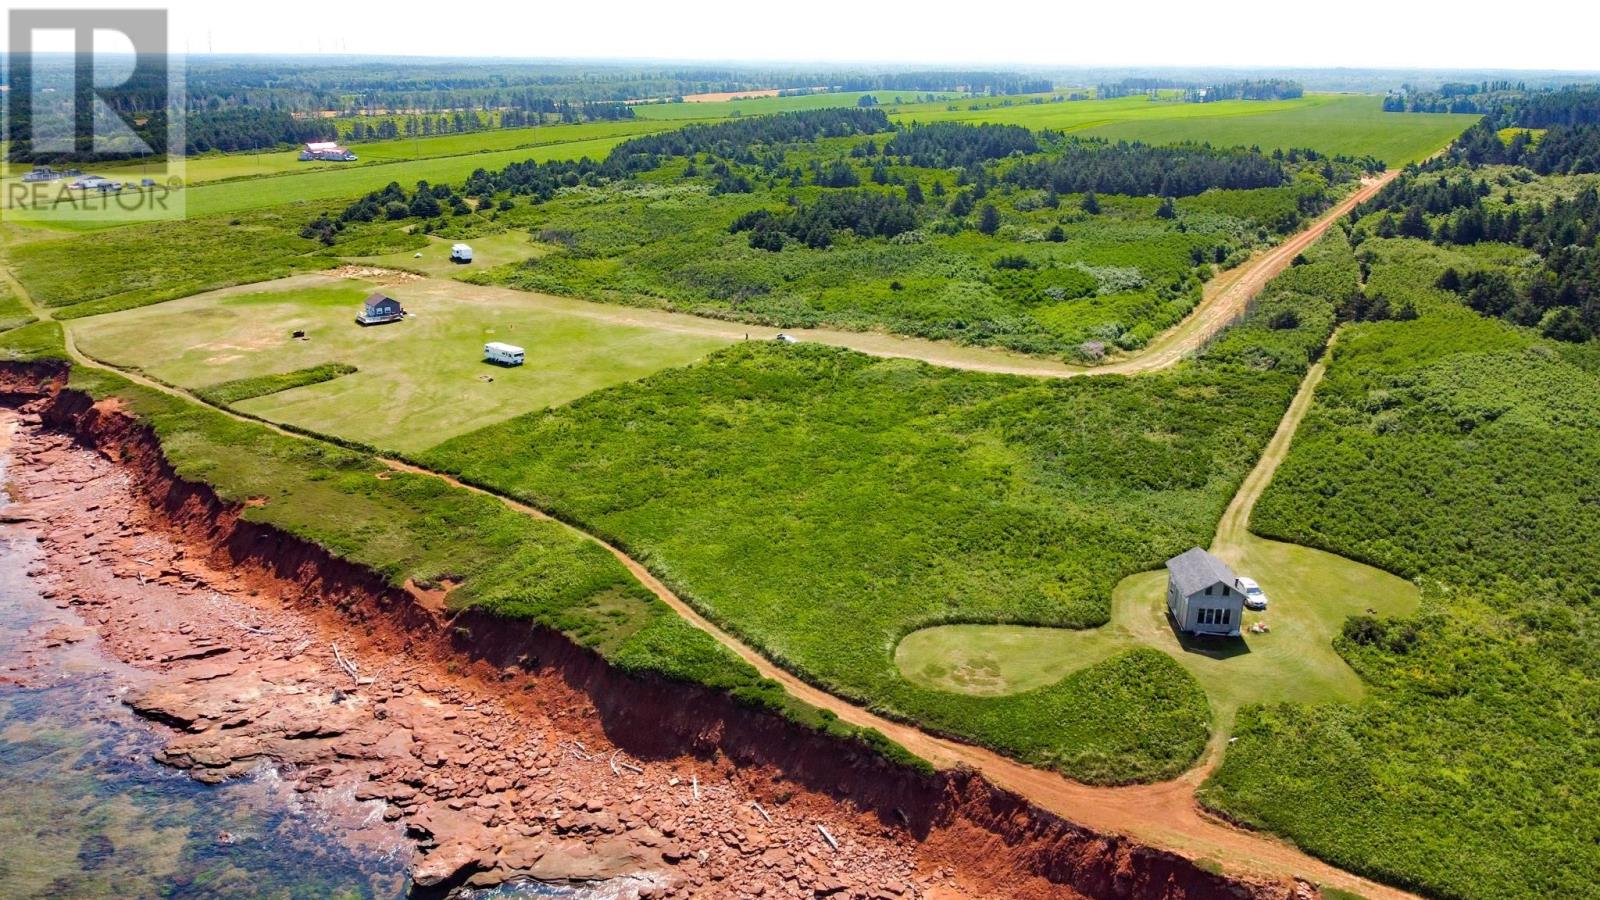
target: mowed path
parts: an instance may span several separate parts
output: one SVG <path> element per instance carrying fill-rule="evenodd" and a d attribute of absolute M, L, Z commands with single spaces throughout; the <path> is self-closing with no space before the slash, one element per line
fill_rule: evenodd
<path fill-rule="evenodd" d="M 711 622 L 622 550 L 564 521 L 563 526 L 610 551 L 654 595 L 798 698 L 857 726 L 873 728 L 938 767 L 966 766 L 1063 818 L 1100 832 L 1123 834 L 1149 845 L 1219 862 L 1230 872 L 1278 878 L 1296 876 L 1372 898 L 1408 898 L 1414 895 L 1338 869 L 1273 836 L 1234 826 L 1201 810 L 1194 792 L 1220 758 L 1220 740 L 1208 749 L 1204 763 L 1177 779 L 1153 785 L 1102 787 L 1085 785 L 984 749 L 927 733 L 912 725 L 888 719 L 808 684 Z M 1082 368 L 1000 352 L 876 334 L 815 330 L 793 332 L 806 338 L 880 356 L 907 357 L 954 368 L 1050 377 L 1148 372 L 1170 367 L 1199 349 L 1243 313 L 1259 290 L 1340 218 L 1395 177 L 1392 171 L 1368 182 L 1302 232 L 1214 282 L 1213 288 L 1188 320 L 1159 337 L 1137 356 L 1096 368 Z M 1213 547 L 1220 550 L 1244 533 L 1251 508 L 1283 459 L 1325 368 L 1319 363 L 1309 371 L 1275 434 L 1220 521 Z M 678 314 L 543 297 L 540 301 L 611 321 L 728 336 L 768 337 L 776 332 Z M 392 459 L 384 462 L 396 469 L 440 478 L 459 487 L 492 496 L 528 515 L 558 522 L 542 510 L 437 473 Z M 405 286 L 419 292 L 507 290 L 431 279 Z M 197 402 L 192 394 L 132 372 L 116 370 L 141 384 Z M 79 353 L 64 322 L 69 355 L 84 365 L 108 367 Z M 7 279 L 42 319 L 50 317 L 7 272 Z M 262 421 L 224 409 L 237 418 Z"/>

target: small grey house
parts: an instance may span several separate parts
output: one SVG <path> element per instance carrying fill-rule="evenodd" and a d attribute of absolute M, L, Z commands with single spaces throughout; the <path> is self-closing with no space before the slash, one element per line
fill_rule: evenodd
<path fill-rule="evenodd" d="M 1168 560 L 1166 564 L 1169 573 L 1167 599 L 1169 614 L 1180 631 L 1192 634 L 1236 637 L 1240 635 L 1244 595 L 1236 586 L 1236 576 L 1226 564 L 1205 550 L 1196 547 Z"/>
<path fill-rule="evenodd" d="M 405 313 L 398 301 L 380 292 L 376 292 L 367 297 L 361 310 L 356 317 L 356 321 L 363 326 L 403 320 Z"/>

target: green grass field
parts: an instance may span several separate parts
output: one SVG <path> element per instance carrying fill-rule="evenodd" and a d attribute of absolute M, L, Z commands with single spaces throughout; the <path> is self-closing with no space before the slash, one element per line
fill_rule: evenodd
<path fill-rule="evenodd" d="M 0 331 L 5 331 L 31 323 L 35 319 L 21 299 L 14 295 L 5 283 L 0 282 Z"/>
<path fill-rule="evenodd" d="M 143 371 L 170 383 L 197 390 L 225 381 L 294 372 L 337 361 L 359 368 L 355 374 L 237 402 L 240 410 L 275 421 L 399 451 L 418 452 L 448 438 L 513 416 L 565 403 L 590 392 L 692 361 L 725 344 L 719 339 L 607 323 L 555 311 L 511 294 L 497 300 L 452 296 L 449 281 L 383 287 L 412 313 L 404 322 L 362 328 L 352 318 L 373 285 L 314 276 L 269 290 L 238 289 L 82 320 L 73 326 L 80 349 L 94 357 Z M 482 363 L 482 344 L 493 339 L 525 346 L 529 363 L 513 370 Z M 305 330 L 308 340 L 292 339 L 295 330 Z"/>
<path fill-rule="evenodd" d="M 1240 551 L 1223 554 L 1239 574 L 1257 578 L 1272 600 L 1267 612 L 1246 611 L 1245 627 L 1259 621 L 1270 625 L 1270 632 L 1228 641 L 1183 639 L 1172 629 L 1165 611 L 1165 570 L 1130 575 L 1114 590 L 1110 624 L 1094 629 L 1078 630 L 998 625 L 947 625 L 910 633 L 896 649 L 896 664 L 909 679 L 933 689 L 992 696 L 1036 689 L 1117 653 L 1137 647 L 1152 647 L 1176 659 L 1204 687 L 1218 721 L 1227 724 L 1242 704 L 1286 702 L 1311 703 L 1360 699 L 1364 690 L 1357 674 L 1334 650 L 1333 641 L 1347 617 L 1374 610 L 1381 615 L 1410 615 L 1418 606 L 1416 585 L 1383 571 L 1319 550 L 1249 537 Z"/>
<path fill-rule="evenodd" d="M 630 121 L 585 123 L 502 129 L 367 142 L 349 145 L 360 159 L 353 163 L 305 162 L 298 159 L 298 150 L 214 153 L 190 157 L 185 162 L 185 181 L 192 185 L 237 179 L 328 171 L 345 171 L 398 162 L 490 153 L 649 133 L 677 126 L 673 124 L 636 120 Z M 120 178 L 137 178 L 166 171 L 147 164 L 131 163 L 97 167 L 94 172 Z M 15 179 L 7 177 L 0 187 Z"/>
<path fill-rule="evenodd" d="M 832 92 L 786 97 L 763 97 L 724 101 L 647 104 L 638 104 L 634 107 L 637 120 L 685 123 L 689 121 L 769 114 L 802 110 L 857 106 L 860 98 L 869 94 L 877 98 L 885 109 L 905 106 L 916 97 L 932 95 L 958 100 L 962 95 L 950 92 L 875 91 L 861 92 Z M 905 102 L 896 102 L 899 97 Z"/>
<path fill-rule="evenodd" d="M 550 248 L 532 243 L 527 231 L 513 230 L 465 239 L 474 252 L 474 262 L 464 265 L 453 262 L 450 257 L 454 240 L 427 235 L 427 245 L 417 249 L 373 256 L 345 257 L 356 264 L 412 271 L 436 277 L 465 278 L 495 267 L 520 262 L 548 252 Z"/>
<path fill-rule="evenodd" d="M 1422 159 L 1440 150 L 1477 118 L 1469 115 L 1386 113 L 1381 110 L 1381 97 L 1321 94 L 1285 101 L 1226 101 L 1203 104 L 1148 100 L 1142 97 L 1054 103 L 1034 103 L 1015 97 L 1009 106 L 991 97 L 974 110 L 963 102 L 905 105 L 892 115 L 898 121 L 948 121 L 991 122 L 1061 130 L 1114 140 L 1137 140 L 1149 143 L 1206 142 L 1219 146 L 1258 146 L 1264 149 L 1310 148 L 1327 153 L 1378 157 L 1394 168 Z"/>
<path fill-rule="evenodd" d="M 461 183 L 477 168 L 494 169 L 522 160 L 601 158 L 630 135 L 625 134 L 485 153 L 462 153 L 418 160 L 405 159 L 346 168 L 284 173 L 199 184 L 184 191 L 185 216 L 197 218 L 240 213 L 297 202 L 340 201 L 329 204 L 336 208 L 366 192 L 380 189 L 392 181 L 409 186 L 420 180 Z M 118 225 L 72 209 L 50 210 L 9 211 L 7 215 L 25 224 L 66 229 L 99 229 Z"/>

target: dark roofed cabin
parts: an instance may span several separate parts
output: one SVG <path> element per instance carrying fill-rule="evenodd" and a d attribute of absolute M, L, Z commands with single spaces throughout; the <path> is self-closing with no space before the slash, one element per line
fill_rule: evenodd
<path fill-rule="evenodd" d="M 1180 631 L 1197 635 L 1240 636 L 1244 594 L 1236 587 L 1236 576 L 1226 564 L 1205 550 L 1195 547 L 1167 561 L 1169 576 L 1167 599 L 1169 613 Z"/>
<path fill-rule="evenodd" d="M 401 320 L 406 314 L 398 301 L 380 292 L 376 292 L 367 297 L 361 311 L 355 319 L 361 325 L 379 324 Z"/>

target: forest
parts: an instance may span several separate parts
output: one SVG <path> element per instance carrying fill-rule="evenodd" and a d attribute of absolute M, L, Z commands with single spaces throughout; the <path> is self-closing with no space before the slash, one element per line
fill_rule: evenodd
<path fill-rule="evenodd" d="M 1507 244 L 1532 252 L 1538 265 L 1511 266 L 1461 272 L 1452 267 L 1441 274 L 1438 286 L 1456 294 L 1469 309 L 1538 329 L 1547 337 L 1581 344 L 1600 334 L 1600 192 L 1593 180 L 1565 194 L 1519 202 L 1516 191 L 1531 183 L 1540 169 L 1507 162 L 1480 151 L 1486 140 L 1503 143 L 1489 125 L 1479 125 L 1467 133 L 1450 153 L 1396 180 L 1356 212 L 1372 218 L 1371 231 L 1377 238 L 1420 238 L 1444 245 Z M 1600 151 L 1600 127 L 1583 126 L 1550 130 L 1542 144 L 1559 134 L 1567 141 L 1591 140 Z M 1519 133 L 1503 144 L 1510 156 L 1527 159 L 1535 146 Z M 1600 155 L 1584 157 L 1591 162 L 1600 161 Z M 1588 174 L 1596 169 L 1574 166 Z"/>
<path fill-rule="evenodd" d="M 1514 127 L 1539 129 L 1560 126 L 1600 124 L 1600 85 L 1574 84 L 1557 87 L 1528 88 L 1523 82 L 1486 82 L 1479 84 L 1447 84 L 1435 91 L 1408 91 L 1392 93 L 1385 98 L 1383 109 L 1392 112 L 1426 112 L 1483 114 L 1498 128 Z"/>

